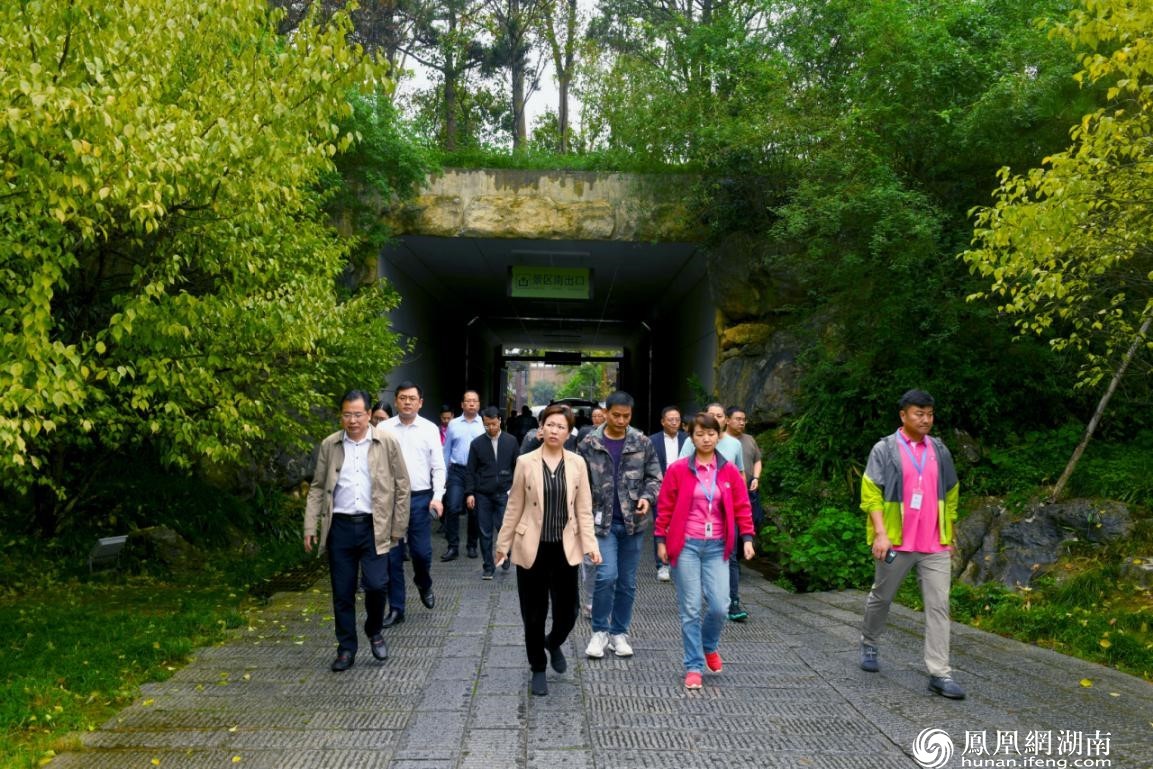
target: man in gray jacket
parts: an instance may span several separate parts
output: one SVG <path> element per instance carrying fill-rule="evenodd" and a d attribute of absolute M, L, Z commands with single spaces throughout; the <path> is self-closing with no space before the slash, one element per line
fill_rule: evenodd
<path fill-rule="evenodd" d="M 662 477 L 658 457 L 648 437 L 629 425 L 635 401 L 629 394 L 617 390 L 606 399 L 606 422 L 583 439 L 576 449 L 588 465 L 593 506 L 594 527 L 603 561 L 597 567 L 592 613 L 593 634 L 586 649 L 587 657 L 601 658 L 609 647 L 620 657 L 632 656 L 633 650 L 628 638 L 636 592 L 636 575 L 645 531 L 650 524 Z"/>
<path fill-rule="evenodd" d="M 388 582 L 388 552 L 406 533 L 409 517 L 409 478 L 400 445 L 389 431 L 373 429 L 369 421 L 371 398 L 365 391 L 351 390 L 340 401 L 343 429 L 330 435 L 320 444 L 314 476 L 308 492 L 304 521 L 304 549 L 311 553 L 317 545 L 327 553 L 331 575 L 335 629 L 338 642 L 337 656 L 330 668 L 337 673 L 352 667 L 358 647 L 355 606 L 358 571 L 364 578 L 366 619 L 364 629 L 376 660 L 387 659 L 388 651 L 381 633 Z"/>

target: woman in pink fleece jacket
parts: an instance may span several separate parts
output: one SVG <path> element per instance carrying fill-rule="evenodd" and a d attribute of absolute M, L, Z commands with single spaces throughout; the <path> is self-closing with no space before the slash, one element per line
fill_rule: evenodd
<path fill-rule="evenodd" d="M 685 688 L 701 689 L 703 671 L 721 673 L 722 661 L 717 650 L 729 603 L 729 580 L 728 561 L 739 539 L 746 560 L 753 558 L 754 528 L 747 491 L 739 470 L 714 450 L 721 436 L 720 425 L 713 416 L 703 412 L 693 418 L 690 434 L 696 450 L 694 454 L 669 465 L 659 493 L 654 531 L 658 557 L 664 563 L 671 563 L 677 594 L 684 649 Z M 702 597 L 708 609 L 702 613 Z"/>

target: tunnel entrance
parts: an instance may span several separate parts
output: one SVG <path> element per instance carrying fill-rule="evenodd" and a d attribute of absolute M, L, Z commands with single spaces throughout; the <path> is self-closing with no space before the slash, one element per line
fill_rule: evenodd
<path fill-rule="evenodd" d="M 628 391 L 638 400 L 633 423 L 643 430 L 657 425 L 660 408 L 671 402 L 688 409 L 700 387 L 711 390 L 716 350 L 715 311 L 708 285 L 704 254 L 695 243 L 641 243 L 593 240 L 530 240 L 409 235 L 394 241 L 381 255 L 378 274 L 391 282 L 403 299 L 393 316 L 393 328 L 411 343 L 411 352 L 389 377 L 390 386 L 409 378 L 425 389 L 425 410 L 431 414 L 442 402 L 457 410 L 464 389 L 480 391 L 482 404 L 508 409 L 526 402 L 515 378 L 523 366 L 576 366 L 597 362 L 612 363 L 612 387 Z"/>

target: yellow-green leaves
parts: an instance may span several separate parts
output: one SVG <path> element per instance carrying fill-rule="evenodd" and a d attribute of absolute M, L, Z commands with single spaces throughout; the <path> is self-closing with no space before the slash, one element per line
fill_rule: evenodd
<path fill-rule="evenodd" d="M 341 123 L 349 113 L 348 93 L 375 91 L 384 77 L 375 63 L 344 41 L 349 22 L 341 13 L 323 25 L 304 22 L 289 40 L 279 37 L 264 0 L 94 0 L 84 3 L 0 3 L 0 226 L 0 474 L 16 486 L 28 484 L 42 459 L 79 441 L 121 451 L 147 440 L 175 464 L 233 460 L 302 440 L 304 420 L 339 387 L 378 381 L 396 358 L 383 309 L 392 301 L 384 288 L 345 301 L 335 291 L 349 248 L 327 223 L 317 182 L 333 170 L 332 158 L 347 142 Z M 371 359 L 342 342 L 346 334 L 382 342 Z"/>
<path fill-rule="evenodd" d="M 1153 5 L 1122 0 L 1089 0 L 1053 33 L 1086 53 L 1080 58 L 1083 68 L 1077 78 L 1083 87 L 1101 87 L 1105 102 L 1071 129 L 1072 145 L 1065 151 L 1046 158 L 1042 166 L 1021 175 L 1002 169 L 994 206 L 977 210 L 973 248 L 964 255 L 973 271 L 991 280 L 989 289 L 970 298 L 993 298 L 1000 311 L 1012 315 L 1023 332 L 1049 335 L 1055 348 L 1076 350 L 1083 355 L 1082 385 L 1097 384 L 1135 340 L 1143 320 L 1153 311 L 1153 254 L 1148 233 L 1153 232 L 1153 54 Z"/>

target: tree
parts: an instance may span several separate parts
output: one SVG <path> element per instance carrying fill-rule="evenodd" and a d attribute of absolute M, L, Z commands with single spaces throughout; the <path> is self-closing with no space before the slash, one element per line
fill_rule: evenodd
<path fill-rule="evenodd" d="M 403 60 L 402 54 L 411 34 L 412 16 L 404 9 L 413 0 L 364 0 L 358 3 L 351 0 L 268 0 L 272 6 L 283 9 L 284 14 L 278 26 L 281 35 L 291 33 L 311 14 L 319 14 L 319 20 L 326 21 L 335 14 L 347 12 L 351 20 L 351 27 L 347 36 L 350 43 L 361 45 L 367 51 L 379 54 L 387 63 L 390 77 L 397 79 Z"/>
<path fill-rule="evenodd" d="M 1081 69 L 1075 77 L 1085 86 L 1104 86 L 1106 105 L 1084 116 L 1071 130 L 1072 146 L 1046 158 L 1041 166 L 1019 175 L 1003 167 L 994 205 L 977 210 L 974 247 L 963 256 L 977 274 L 993 281 L 989 289 L 973 294 L 973 298 L 996 298 L 999 311 L 1011 315 L 1020 331 L 1049 337 L 1051 346 L 1083 355 L 1079 386 L 1096 387 L 1109 375 L 1110 385 L 1052 496 L 1059 497 L 1121 377 L 1139 354 L 1153 349 L 1148 333 L 1153 313 L 1153 128 L 1153 5 L 1127 0 L 1086 0 L 1084 8 L 1071 14 L 1070 21 L 1054 28 L 1054 35 L 1071 43 L 1080 53 Z"/>
<path fill-rule="evenodd" d="M 462 135 L 458 122 L 460 106 L 459 102 L 467 85 L 468 75 L 482 65 L 486 52 L 479 40 L 481 0 L 431 0 L 427 2 L 418 0 L 406 6 L 406 10 L 413 18 L 413 37 L 405 50 L 413 59 L 436 72 L 441 80 L 439 88 L 433 92 L 441 119 L 440 137 L 441 145 L 450 152 L 458 148 Z"/>
<path fill-rule="evenodd" d="M 488 22 L 493 43 L 489 53 L 488 70 L 495 71 L 498 67 L 509 71 L 510 102 L 512 119 L 513 152 L 524 150 L 527 141 L 526 100 L 538 85 L 539 67 L 531 66 L 529 58 L 532 47 L 532 33 L 538 26 L 548 0 L 484 0 L 488 15 Z"/>
<path fill-rule="evenodd" d="M 608 0 L 599 4 L 600 15 L 589 24 L 589 36 L 603 48 L 600 56 L 588 55 L 580 89 L 586 126 L 600 127 L 597 143 L 615 150 L 625 150 L 641 158 L 664 163 L 710 164 L 716 156 L 725 156 L 733 146 L 746 147 L 754 143 L 773 143 L 776 117 L 786 113 L 781 52 L 770 39 L 772 0 Z"/>
<path fill-rule="evenodd" d="M 552 59 L 558 90 L 558 106 L 556 116 L 558 139 L 558 152 L 564 154 L 570 152 L 571 144 L 570 91 L 576 70 L 576 59 L 582 36 L 581 19 L 577 0 L 545 0 L 542 6 L 541 33 L 547 43 Z"/>
<path fill-rule="evenodd" d="M 532 404 L 547 404 L 557 396 L 557 386 L 554 382 L 548 381 L 539 381 L 530 386 L 530 400 Z"/>
<path fill-rule="evenodd" d="M 349 385 L 378 386 L 401 352 L 386 317 L 397 296 L 382 282 L 361 288 L 343 282 L 349 243 L 338 237 L 324 211 L 321 178 L 356 137 L 339 126 L 352 112 L 346 95 L 355 88 L 371 93 L 386 85 L 375 62 L 344 42 L 350 22 L 338 13 L 324 26 L 307 19 L 285 40 L 262 0 L 96 0 L 86 3 L 5 3 L 0 11 L 0 96 L 7 109 L 0 115 L 0 244 L 0 472 L 8 489 L 35 489 L 40 528 L 50 533 L 75 506 L 109 457 L 149 451 L 170 466 L 190 468 L 205 463 L 261 464 L 275 451 L 302 449 L 332 418 L 323 408 Z"/>
<path fill-rule="evenodd" d="M 578 365 L 566 381 L 562 383 L 556 392 L 555 398 L 580 398 L 596 401 L 601 401 L 611 393 L 612 387 L 609 381 L 606 364 L 586 362 Z"/>

